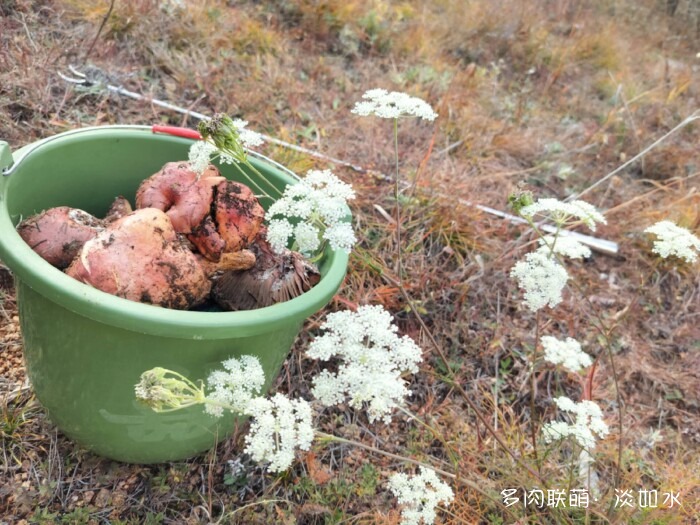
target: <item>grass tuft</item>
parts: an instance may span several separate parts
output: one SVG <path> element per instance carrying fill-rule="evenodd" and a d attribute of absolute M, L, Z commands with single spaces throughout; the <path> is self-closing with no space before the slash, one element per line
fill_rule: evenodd
<path fill-rule="evenodd" d="M 599 255 L 570 269 L 590 305 L 569 289 L 564 304 L 548 316 L 547 333 L 578 336 L 593 356 L 602 355 L 589 388 L 614 428 L 617 416 L 613 375 L 602 335 L 591 328 L 591 304 L 612 330 L 610 340 L 623 402 L 623 461 L 617 473 L 617 435 L 612 434 L 594 451 L 602 495 L 589 509 L 503 506 L 501 490 L 576 487 L 570 468 L 576 452 L 570 446 L 557 446 L 535 460 L 529 430 L 533 406 L 540 422 L 557 416 L 550 397 L 581 392 L 580 378 L 542 367 L 531 404 L 528 355 L 532 352 L 534 318 L 520 307 L 521 296 L 507 272 L 535 240 L 525 229 L 478 210 L 470 202 L 505 210 L 508 194 L 524 181 L 540 196 L 562 198 L 589 187 L 659 138 L 700 107 L 697 83 L 698 14 L 693 2 L 659 2 L 652 0 L 585 3 L 561 0 L 547 2 L 487 1 L 276 0 L 269 2 L 118 0 L 100 33 L 110 1 L 64 0 L 41 2 L 0 1 L 0 137 L 14 148 L 80 126 L 120 123 L 194 125 L 192 121 L 153 106 L 67 86 L 54 74 L 70 65 L 98 67 L 112 83 L 208 114 L 221 110 L 250 121 L 251 128 L 365 167 L 364 173 L 333 167 L 358 193 L 352 215 L 360 241 L 342 289 L 326 310 L 309 319 L 274 389 L 308 397 L 308 378 L 318 367 L 303 352 L 328 311 L 380 303 L 394 314 L 401 331 L 423 347 L 425 363 L 412 381 L 408 410 L 421 420 L 374 426 L 344 405 L 325 410 L 317 423 L 321 429 L 458 473 L 454 503 L 440 513 L 440 523 L 693 524 L 700 513 L 699 444 L 698 267 L 661 263 L 650 253 L 651 239 L 642 230 L 665 218 L 700 234 L 698 126 L 689 124 L 585 197 L 606 212 L 608 223 L 596 235 L 619 242 L 619 257 Z M 271 475 L 241 455 L 242 437 L 236 434 L 205 456 L 158 466 L 121 465 L 90 455 L 56 431 L 27 388 L 18 315 L 12 284 L 0 265 L 0 516 L 12 523 L 400 523 L 400 510 L 385 483 L 390 473 L 414 467 L 346 445 L 318 446 L 282 475 Z M 391 125 L 348 113 L 367 88 L 402 90 L 428 100 L 440 115 L 434 126 L 404 121 L 399 136 L 404 263 L 402 280 L 422 319 L 444 351 L 446 363 L 437 356 L 397 285 Z M 682 508 L 615 508 L 614 478 L 619 475 L 618 488 L 678 493 Z M 270 143 L 261 151 L 299 174 L 331 165 Z M 521 465 L 498 444 L 457 391 L 464 389 Z"/>

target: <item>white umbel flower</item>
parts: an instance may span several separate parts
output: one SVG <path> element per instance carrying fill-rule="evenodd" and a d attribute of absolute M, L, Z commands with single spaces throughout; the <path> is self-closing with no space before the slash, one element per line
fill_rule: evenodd
<path fill-rule="evenodd" d="M 401 375 L 405 371 L 417 373 L 417 363 L 422 360 L 420 348 L 407 336 L 399 337 L 391 315 L 380 306 L 361 306 L 356 312 L 344 311 L 329 314 L 323 327 L 326 333 L 316 338 L 309 346 L 307 353 L 309 357 L 322 360 L 336 358 L 340 361 L 336 372 L 323 371 L 313 379 L 312 393 L 323 405 L 330 406 L 343 402 L 347 397 L 351 406 L 358 409 L 367 406 L 369 421 L 382 418 L 386 422 L 390 421 L 390 412 L 410 394 Z"/>
<path fill-rule="evenodd" d="M 577 403 L 567 397 L 563 396 L 553 399 L 561 411 L 572 413 L 575 417 L 575 422 L 571 424 L 555 421 L 545 424 L 542 430 L 546 443 L 571 436 L 582 447 L 589 450 L 595 447 L 595 434 L 602 439 L 609 433 L 609 426 L 604 422 L 602 411 L 595 402 L 588 400 Z"/>
<path fill-rule="evenodd" d="M 264 371 L 257 357 L 246 354 L 239 359 L 231 358 L 223 362 L 224 370 L 214 370 L 207 379 L 207 387 L 212 390 L 207 394 L 207 400 L 214 403 L 207 403 L 204 411 L 216 417 L 221 417 L 225 408 L 240 413 L 245 413 L 249 402 L 260 393 L 265 381 Z"/>
<path fill-rule="evenodd" d="M 591 250 L 585 245 L 579 242 L 572 236 L 565 234 L 557 236 L 549 235 L 539 239 L 541 247 L 537 250 L 549 255 L 550 251 L 556 254 L 568 257 L 574 259 L 587 258 L 591 256 Z"/>
<path fill-rule="evenodd" d="M 269 221 L 267 239 L 274 250 L 279 253 L 287 247 L 290 237 L 295 241 L 297 250 L 304 254 L 309 255 L 319 248 L 322 239 L 327 240 L 333 249 L 349 252 L 355 244 L 356 239 L 351 225 L 344 220 L 347 214 L 347 201 L 356 197 L 352 187 L 339 179 L 329 170 L 311 170 L 297 184 L 287 186 L 282 196 L 270 206 L 267 213 L 268 217 L 274 217 Z M 295 227 L 291 221 L 297 222 Z"/>
<path fill-rule="evenodd" d="M 286 248 L 289 237 L 294 235 L 294 227 L 287 219 L 270 219 L 267 230 L 266 237 L 271 246 L 278 252 L 282 251 Z"/>
<path fill-rule="evenodd" d="M 525 261 L 518 261 L 511 270 L 510 275 L 518 281 L 519 287 L 525 291 L 525 304 L 533 313 L 546 306 L 554 307 L 562 301 L 562 291 L 568 279 L 568 274 L 562 265 L 558 263 L 554 257 L 550 257 L 545 253 L 537 251 L 526 254 Z"/>
<path fill-rule="evenodd" d="M 520 210 L 520 214 L 525 217 L 531 217 L 537 214 L 546 214 L 555 222 L 561 225 L 566 224 L 572 217 L 584 222 L 592 231 L 596 231 L 596 223 L 606 224 L 607 222 L 604 216 L 589 203 L 580 200 L 576 200 L 569 203 L 560 201 L 552 198 L 543 198 L 532 204 L 524 207 Z"/>
<path fill-rule="evenodd" d="M 268 472 L 282 472 L 291 466 L 295 456 L 295 449 L 309 450 L 314 436 L 311 405 L 304 400 L 291 400 L 285 396 L 278 393 L 270 399 L 264 398 L 255 398 L 248 404 L 247 413 L 252 416 L 252 420 L 249 431 L 245 438 L 246 446 L 245 451 L 256 461 L 269 463 Z"/>
<path fill-rule="evenodd" d="M 322 237 L 326 239 L 334 250 L 339 250 L 349 252 L 357 241 L 352 226 L 349 222 L 338 222 L 327 228 Z"/>
<path fill-rule="evenodd" d="M 574 372 L 576 372 L 592 364 L 592 359 L 588 354 L 582 351 L 580 343 L 569 336 L 564 342 L 552 336 L 542 336 L 541 341 L 544 351 L 544 359 L 556 365 L 560 365 Z"/>
<path fill-rule="evenodd" d="M 299 222 L 294 228 L 293 235 L 298 247 L 300 253 L 312 253 L 317 250 L 320 244 L 320 240 L 318 234 L 318 230 L 313 226 L 304 222 Z"/>
<path fill-rule="evenodd" d="M 198 174 L 202 174 L 209 165 L 213 154 L 218 151 L 214 145 L 206 141 L 199 140 L 193 143 L 188 152 L 188 157 L 191 169 Z"/>
<path fill-rule="evenodd" d="M 451 488 L 437 477 L 436 473 L 431 469 L 420 466 L 418 475 L 411 477 L 403 473 L 394 474 L 389 480 L 389 488 L 397 498 L 399 503 L 402 507 L 401 516 L 402 516 L 401 525 L 418 525 L 422 522 L 426 525 L 433 524 L 436 517 L 436 506 L 441 503 L 447 506 L 454 500 L 454 494 Z"/>
<path fill-rule="evenodd" d="M 240 142 L 244 147 L 249 148 L 262 145 L 264 141 L 261 134 L 247 128 L 248 121 L 237 119 L 233 119 L 233 125 L 237 130 L 239 134 L 239 138 Z"/>
<path fill-rule="evenodd" d="M 357 102 L 351 112 L 361 116 L 368 116 L 373 115 L 381 118 L 394 119 L 405 116 L 410 117 L 417 117 L 425 120 L 432 121 L 438 116 L 427 102 L 419 98 L 410 96 L 407 94 L 399 92 L 389 92 L 383 89 L 372 89 L 364 93 L 362 97 L 364 100 Z"/>
<path fill-rule="evenodd" d="M 657 223 L 644 230 L 645 233 L 651 233 L 656 235 L 657 239 L 654 243 L 652 251 L 664 258 L 671 256 L 685 259 L 689 263 L 694 263 L 697 259 L 697 251 L 700 251 L 700 239 L 688 230 L 678 226 L 672 222 L 665 220 Z"/>

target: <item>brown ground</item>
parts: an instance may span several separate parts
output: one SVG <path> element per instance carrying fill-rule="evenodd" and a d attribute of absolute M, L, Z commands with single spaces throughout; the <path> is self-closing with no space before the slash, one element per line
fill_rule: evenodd
<path fill-rule="evenodd" d="M 395 313 L 401 332 L 411 335 L 425 350 L 425 363 L 413 382 L 409 408 L 429 423 L 436 434 L 398 417 L 393 425 L 372 427 L 351 409 L 326 410 L 317 422 L 319 428 L 426 462 L 443 460 L 464 479 L 453 486 L 458 498 L 440 518 L 443 523 L 698 523 L 700 483 L 700 274 L 697 266 L 658 263 L 643 228 L 666 217 L 700 233 L 698 126 L 690 123 L 585 197 L 605 212 L 609 223 L 595 234 L 620 243 L 619 257 L 596 254 L 589 262 L 572 264 L 569 270 L 580 289 L 570 288 L 567 301 L 547 314 L 547 330 L 576 336 L 599 360 L 592 388 L 612 431 L 595 451 L 605 497 L 588 512 L 503 508 L 499 493 L 505 487 L 538 488 L 539 482 L 515 464 L 477 420 L 454 385 L 456 380 L 497 429 L 507 447 L 534 467 L 528 431 L 530 408 L 526 351 L 533 341 L 534 317 L 522 308 L 517 288 L 507 273 L 532 238 L 525 228 L 506 223 L 467 204 L 473 201 L 505 211 L 508 194 L 523 180 L 539 196 L 564 197 L 591 185 L 665 134 L 699 108 L 695 1 L 681 1 L 673 18 L 666 13 L 665 2 L 462 0 L 382 2 L 378 0 L 277 0 L 266 2 L 185 2 L 145 0 L 117 2 L 101 30 L 110 2 L 0 0 L 0 136 L 15 148 L 74 127 L 115 123 L 195 125 L 193 121 L 155 106 L 91 90 L 72 89 L 55 74 L 71 64 L 95 66 L 112 83 L 208 114 L 221 110 L 250 121 L 251 128 L 368 168 L 364 174 L 333 167 L 360 194 L 352 211 L 360 239 L 346 282 L 328 310 L 377 302 Z M 240 454 L 241 437 L 231 438 L 209 454 L 187 461 L 149 467 L 117 464 L 82 451 L 56 431 L 33 398 L 24 376 L 17 311 L 5 271 L 0 270 L 0 439 L 0 523 L 399 523 L 398 506 L 384 485 L 390 472 L 411 467 L 349 446 L 318 447 L 282 476 L 268 475 Z M 352 116 L 349 110 L 366 88 L 398 89 L 428 100 L 440 115 L 434 126 L 403 120 L 400 130 L 401 174 L 408 185 L 403 202 L 405 285 L 449 364 L 438 356 L 395 285 L 395 232 L 391 177 L 393 163 L 391 124 Z M 322 321 L 323 311 L 308 321 L 275 388 L 294 395 L 308 395 L 306 379 L 317 367 L 302 352 Z M 679 492 L 682 509 L 611 509 L 612 481 L 619 472 L 621 488 Z M 538 379 L 537 407 L 545 420 L 555 416 L 549 397 L 559 390 L 579 398 L 581 386 L 564 376 L 544 371 Z M 622 462 L 618 470 L 617 396 L 605 342 L 593 328 L 595 312 L 608 326 L 622 403 Z M 262 151 L 298 172 L 334 166 L 278 146 L 266 145 Z M 542 464 L 544 478 L 566 483 L 566 457 L 553 452 Z"/>

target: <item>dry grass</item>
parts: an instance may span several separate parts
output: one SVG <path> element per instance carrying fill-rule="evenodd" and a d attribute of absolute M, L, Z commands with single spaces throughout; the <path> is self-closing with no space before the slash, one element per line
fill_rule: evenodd
<path fill-rule="evenodd" d="M 105 71 L 115 83 L 205 113 L 224 111 L 246 118 L 253 128 L 367 167 L 367 175 L 335 169 L 359 191 L 353 214 L 361 242 L 352 257 L 348 278 L 328 310 L 382 303 L 395 314 L 401 329 L 425 348 L 425 364 L 413 381 L 409 408 L 433 429 L 398 419 L 390 426 L 370 426 L 363 416 L 343 407 L 326 410 L 318 421 L 319 428 L 459 473 L 455 503 L 441 517 L 442 523 L 698 523 L 700 483 L 699 275 L 696 267 L 661 265 L 649 253 L 649 240 L 638 232 L 654 221 L 667 217 L 697 232 L 700 226 L 698 130 L 692 123 L 586 197 L 608 213 L 608 223 L 597 235 L 620 242 L 620 257 L 594 256 L 590 262 L 572 265 L 571 273 L 590 302 L 570 300 L 547 315 L 549 332 L 578 337 L 594 355 L 602 354 L 591 386 L 613 431 L 595 452 L 604 494 L 589 510 L 504 507 L 499 492 L 505 488 L 542 488 L 544 483 L 516 464 L 478 421 L 454 386 L 459 383 L 490 422 L 510 450 L 532 469 L 537 471 L 528 430 L 531 417 L 527 352 L 533 341 L 534 319 L 521 308 L 519 292 L 506 274 L 533 238 L 525 231 L 463 203 L 470 200 L 504 210 L 507 194 L 522 180 L 542 196 L 562 197 L 585 188 L 634 155 L 700 107 L 694 19 L 669 18 L 658 1 L 550 2 L 484 1 L 277 0 L 269 2 L 190 2 L 180 11 L 173 1 L 140 0 L 117 2 L 98 39 L 94 40 L 110 2 L 0 0 L 0 137 L 16 147 L 72 127 L 113 123 L 193 123 L 153 106 L 67 87 L 55 74 L 57 68 L 88 61 Z M 388 474 L 408 465 L 344 445 L 319 446 L 283 475 L 271 477 L 239 455 L 242 439 L 236 435 L 206 455 L 182 462 L 148 467 L 113 463 L 82 451 L 55 430 L 26 387 L 13 291 L 4 283 L 0 313 L 0 516 L 9 523 L 399 523 L 400 515 L 385 485 Z M 438 357 L 395 284 L 395 229 L 391 179 L 392 141 L 390 124 L 353 117 L 348 110 L 365 89 L 378 86 L 406 91 L 429 100 L 441 115 L 434 127 L 406 121 L 400 129 L 401 173 L 409 186 L 402 205 L 406 287 L 448 361 Z M 315 365 L 302 352 L 322 321 L 323 312 L 308 321 L 275 388 L 304 396 Z M 619 474 L 619 488 L 680 492 L 681 509 L 613 509 L 612 479 Z M 536 405 L 541 421 L 555 416 L 550 397 L 565 392 L 578 399 L 582 386 L 572 378 L 547 369 L 539 375 Z M 617 407 L 611 367 L 590 308 L 613 330 L 611 345 L 624 404 L 622 465 L 617 466 Z M 554 487 L 568 487 L 571 453 L 564 445 L 539 462 L 540 477 Z M 265 152 L 298 172 L 325 164 L 277 146 L 265 146 Z M 679 14 L 695 4 L 681 2 Z"/>

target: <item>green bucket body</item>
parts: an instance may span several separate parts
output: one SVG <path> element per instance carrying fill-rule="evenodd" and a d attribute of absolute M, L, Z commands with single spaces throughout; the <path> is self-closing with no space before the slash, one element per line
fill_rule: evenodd
<path fill-rule="evenodd" d="M 138 184 L 168 162 L 186 159 L 191 140 L 151 133 L 149 128 L 115 126 L 67 132 L 28 146 L 14 153 L 15 165 L 8 175 L 0 175 L 0 257 L 15 275 L 27 373 L 38 398 L 58 428 L 77 443 L 102 456 L 125 462 L 150 463 L 182 459 L 207 450 L 233 430 L 237 418 L 229 415 L 217 420 L 196 407 L 159 415 L 136 401 L 133 389 L 143 371 L 158 366 L 171 369 L 195 380 L 203 380 L 226 359 L 246 355 L 258 356 L 266 375 L 266 391 L 276 377 L 305 319 L 328 303 L 342 282 L 347 266 L 347 254 L 328 250 L 319 267 L 322 275 L 320 283 L 308 292 L 288 302 L 245 312 L 215 312 L 175 311 L 126 300 L 101 292 L 69 277 L 40 258 L 17 234 L 14 226 L 24 218 L 54 206 L 72 206 L 102 217 L 115 197 L 122 194 L 132 201 Z M 263 158 L 250 157 L 256 168 L 280 189 L 296 180 Z M 223 166 L 222 175 L 246 183 L 232 166 Z"/>

